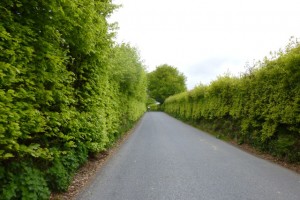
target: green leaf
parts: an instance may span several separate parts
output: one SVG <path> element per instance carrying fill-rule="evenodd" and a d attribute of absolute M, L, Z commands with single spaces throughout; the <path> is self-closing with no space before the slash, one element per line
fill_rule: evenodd
<path fill-rule="evenodd" d="M 9 158 L 16 157 L 11 153 L 6 153 L 1 157 L 4 159 L 8 159 Z"/>

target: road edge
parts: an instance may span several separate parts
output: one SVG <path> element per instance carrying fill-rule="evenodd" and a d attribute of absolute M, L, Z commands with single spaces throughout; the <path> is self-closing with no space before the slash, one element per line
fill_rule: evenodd
<path fill-rule="evenodd" d="M 199 125 L 177 118 L 165 112 L 164 113 L 171 117 L 184 123 L 205 133 L 214 137 L 230 145 L 239 149 L 256 157 L 260 158 L 278 165 L 294 172 L 298 174 L 300 174 L 300 162 L 299 164 L 295 163 L 289 163 L 274 156 L 265 152 L 260 151 L 256 149 L 248 144 L 239 144 L 233 139 L 231 139 L 227 138 L 226 140 L 218 137 L 218 136 L 212 133 L 207 130 L 203 130 Z"/>
<path fill-rule="evenodd" d="M 131 129 L 124 133 L 107 151 L 99 153 L 93 157 L 88 159 L 86 163 L 78 169 L 78 170 L 74 176 L 72 181 L 70 185 L 69 186 L 68 191 L 62 193 L 58 193 L 52 192 L 50 198 L 50 200 L 73 200 L 83 192 L 86 188 L 90 186 L 96 177 L 96 175 L 103 167 L 112 156 L 119 151 L 121 147 L 130 137 L 141 123 L 143 118 L 144 117 L 146 113 L 144 113 Z"/>

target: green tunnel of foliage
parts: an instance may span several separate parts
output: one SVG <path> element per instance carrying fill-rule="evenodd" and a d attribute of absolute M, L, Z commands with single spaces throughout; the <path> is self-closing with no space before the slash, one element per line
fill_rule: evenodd
<path fill-rule="evenodd" d="M 243 75 L 238 78 L 227 75 L 220 77 L 209 85 L 199 85 L 192 90 L 169 97 L 165 102 L 163 106 L 165 111 L 174 116 L 190 122 L 195 123 L 209 130 L 218 132 L 223 136 L 234 138 L 240 143 L 245 142 L 265 151 L 289 161 L 300 162 L 300 45 L 296 42 L 291 42 L 287 47 L 286 51 L 279 53 L 272 59 L 266 59 L 258 64 Z"/>
<path fill-rule="evenodd" d="M 146 93 L 147 87 L 146 72 L 135 49 L 126 44 L 115 45 L 112 39 L 114 35 L 113 25 L 108 23 L 107 19 L 116 7 L 110 0 L 58 0 L 52 1 L 2 0 L 0 4 L 0 199 L 48 199 L 51 191 L 66 191 L 76 169 L 87 160 L 88 155 L 104 151 L 145 112 Z"/>

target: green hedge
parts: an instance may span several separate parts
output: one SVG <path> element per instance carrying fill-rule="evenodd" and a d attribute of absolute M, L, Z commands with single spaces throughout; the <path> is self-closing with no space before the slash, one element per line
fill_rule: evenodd
<path fill-rule="evenodd" d="M 300 55 L 300 45 L 296 42 L 291 42 L 287 47 L 286 51 L 275 54 L 273 59 L 266 59 L 258 64 L 240 77 L 234 77 L 227 75 L 220 77 L 209 85 L 200 85 L 190 91 L 169 97 L 164 104 L 164 111 L 182 119 L 196 123 L 213 131 L 217 131 L 224 136 L 234 138 L 240 143 L 246 142 L 262 150 L 267 151 L 272 154 L 290 161 L 296 162 L 300 162 Z"/>
<path fill-rule="evenodd" d="M 136 49 L 125 44 L 115 45 L 112 39 L 114 35 L 113 25 L 108 23 L 107 19 L 116 7 L 110 0 L 77 0 L 38 1 L 17 0 L 2 0 L 0 4 L 0 173 L 0 199 L 48 199 L 50 191 L 66 191 L 73 175 L 78 167 L 87 160 L 88 156 L 105 150 L 146 111 L 146 73 Z"/>

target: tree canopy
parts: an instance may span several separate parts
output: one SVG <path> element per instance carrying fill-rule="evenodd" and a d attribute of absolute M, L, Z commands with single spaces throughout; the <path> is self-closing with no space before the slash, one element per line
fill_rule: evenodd
<path fill-rule="evenodd" d="M 177 68 L 171 66 L 166 64 L 165 64 L 158 66 L 155 71 L 149 73 L 148 76 L 148 88 L 149 96 L 153 98 L 158 102 L 162 104 L 165 100 L 168 97 L 175 94 L 186 91 L 186 78 L 183 73 L 179 72 Z"/>

